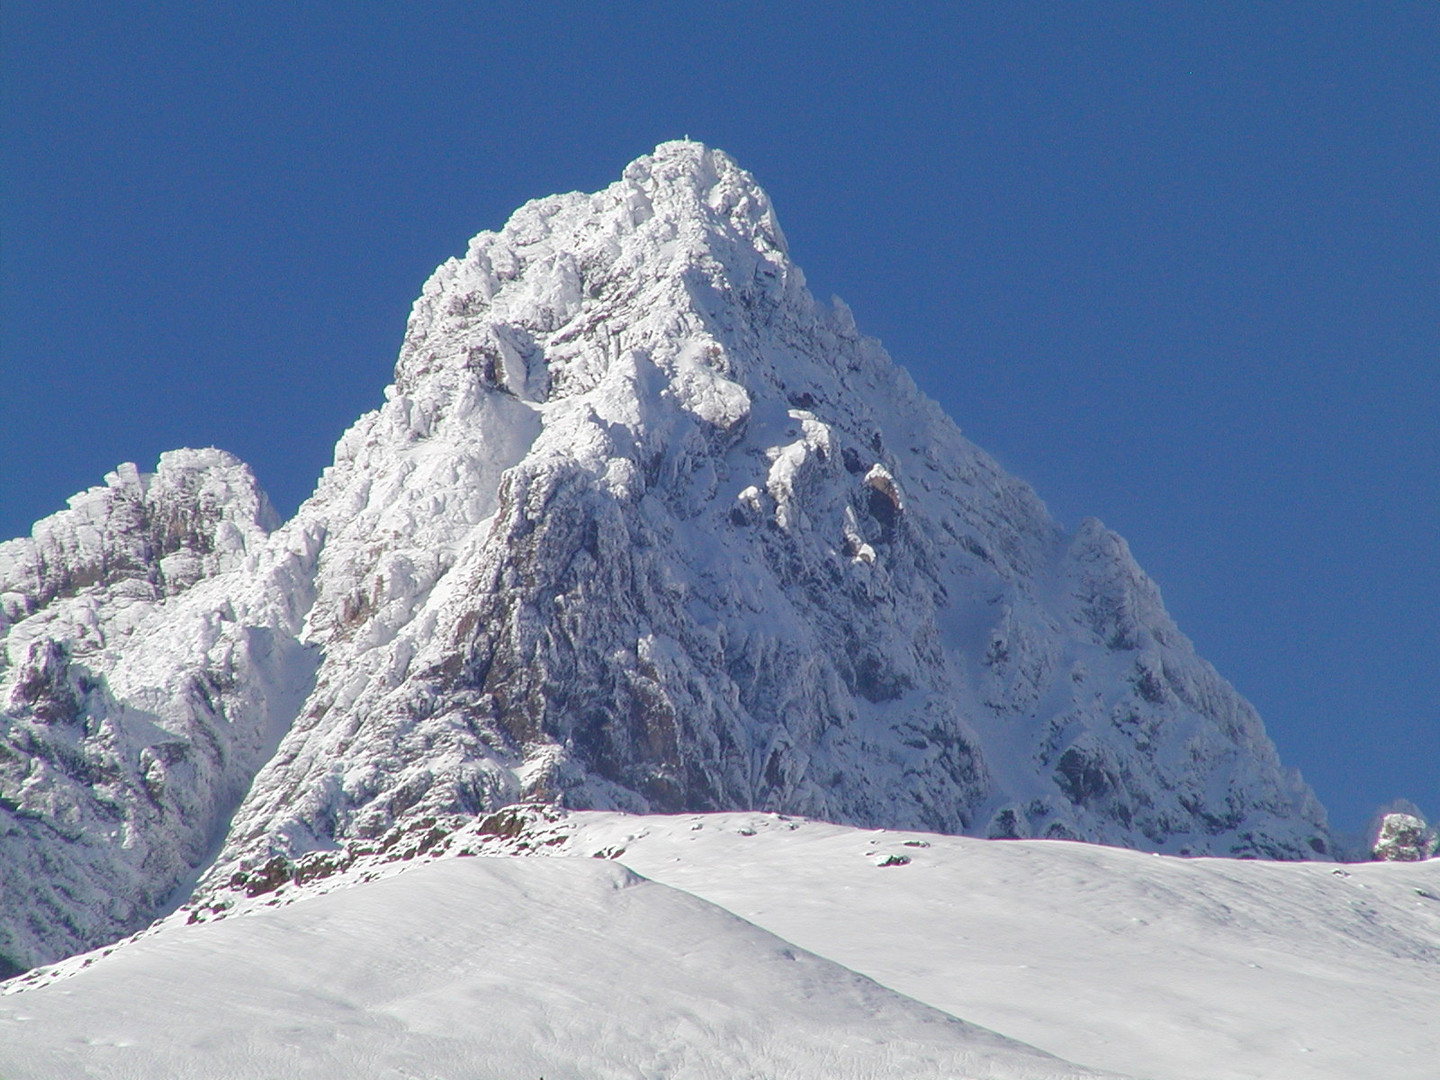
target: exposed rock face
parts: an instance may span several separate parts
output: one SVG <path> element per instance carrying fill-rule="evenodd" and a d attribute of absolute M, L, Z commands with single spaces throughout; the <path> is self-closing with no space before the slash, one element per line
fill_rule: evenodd
<path fill-rule="evenodd" d="M 1325 816 L 1305 785 L 1282 769 L 1254 711 L 1192 650 L 1120 538 L 1092 520 L 1065 536 L 1031 490 L 967 441 L 839 304 L 819 305 L 809 296 L 763 191 L 724 154 L 687 142 L 664 144 L 604 192 L 539 199 L 436 271 L 414 308 L 386 405 L 356 422 L 298 517 L 262 541 L 260 520 L 239 564 L 202 563 L 186 593 L 172 595 L 165 543 L 152 539 L 144 579 L 155 635 L 222 609 L 235 642 L 261 627 L 277 661 L 224 664 L 208 651 L 197 669 L 224 671 L 227 729 L 285 734 L 250 786 L 202 890 L 223 889 L 233 873 L 436 814 L 479 812 L 523 799 L 632 810 L 763 808 L 848 822 L 1002 836 L 1055 836 L 1173 851 L 1295 858 L 1326 854 Z M 14 625 L 4 691 L 32 726 L 42 724 L 28 695 L 62 718 L 88 700 L 64 669 L 78 655 L 65 632 L 32 657 L 14 639 L 37 613 Z M 193 714 L 172 670 L 151 652 L 143 708 Z M 71 570 L 72 603 L 119 588 Z M 106 673 L 135 664 L 128 644 Z M 135 835 L 165 832 L 158 818 Z"/>

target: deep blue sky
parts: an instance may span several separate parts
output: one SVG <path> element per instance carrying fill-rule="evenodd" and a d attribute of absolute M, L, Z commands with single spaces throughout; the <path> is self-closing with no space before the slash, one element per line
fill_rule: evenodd
<path fill-rule="evenodd" d="M 1035 486 L 1067 527 L 1093 513 L 1125 535 L 1199 649 L 1258 706 L 1284 760 L 1303 769 L 1341 828 L 1359 829 L 1379 803 L 1403 796 L 1440 815 L 1440 4 L 1408 4 L 580 4 L 69 4 L 6 0 L 3 15 L 3 336 L 0 340 L 0 536 L 17 535 L 124 459 L 150 467 L 164 448 L 217 444 L 247 459 L 285 513 L 307 495 L 342 429 L 381 399 L 411 302 L 432 268 L 531 196 L 602 186 L 659 141 L 687 134 L 730 151 L 765 184 L 816 294 L 837 293 L 977 442 Z"/>

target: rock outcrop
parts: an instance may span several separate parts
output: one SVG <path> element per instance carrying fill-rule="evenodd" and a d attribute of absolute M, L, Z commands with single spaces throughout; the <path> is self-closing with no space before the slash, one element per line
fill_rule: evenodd
<path fill-rule="evenodd" d="M 1413 813 L 1396 811 L 1383 814 L 1376 829 L 1371 849 L 1372 858 L 1379 861 L 1420 861 L 1432 857 L 1440 846 L 1440 840 L 1435 829 L 1429 826 L 1423 817 Z"/>

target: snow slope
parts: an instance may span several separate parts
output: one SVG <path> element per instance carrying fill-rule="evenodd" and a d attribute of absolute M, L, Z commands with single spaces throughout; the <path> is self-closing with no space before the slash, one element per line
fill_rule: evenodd
<path fill-rule="evenodd" d="M 71 979 L 0 999 L 0 1073 L 12 1080 L 89 1078 L 367 1078 L 607 1080 L 652 1077 L 726 1080 L 800 1078 L 1077 1078 L 1096 1075 L 968 1025 L 794 947 L 693 896 L 643 880 L 620 866 L 594 859 L 448 859 L 396 877 L 219 923 L 178 925 L 122 948 Z"/>
<path fill-rule="evenodd" d="M 606 851 L 645 876 L 693 893 L 900 992 L 1070 1060 L 1155 1080 L 1352 1080 L 1357 1077 L 1428 1080 L 1440 1073 L 1440 861 L 1346 865 L 1171 857 L 1058 841 L 985 842 L 959 837 L 862 830 L 756 814 L 666 818 L 576 814 L 570 852 Z"/>
<path fill-rule="evenodd" d="M 15 1080 L 55 1076 L 625 1076 L 1014 1076 L 1079 1074 L 1080 1065 L 1151 1080 L 1430 1080 L 1440 1059 L 1440 861 L 1349 865 L 1176 858 L 1060 841 L 1001 841 L 844 827 L 762 813 L 641 816 L 532 807 L 407 834 L 398 831 L 330 876 L 312 863 L 308 882 L 272 880 L 225 912 L 193 907 L 131 942 L 10 981 L 0 997 L 0 1074 Z M 1078 1064 L 1063 1066 L 929 1013 L 916 1002 Z"/>

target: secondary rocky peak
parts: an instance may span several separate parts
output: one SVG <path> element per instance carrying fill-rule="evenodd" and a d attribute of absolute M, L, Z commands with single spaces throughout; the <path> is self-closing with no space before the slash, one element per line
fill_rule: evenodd
<path fill-rule="evenodd" d="M 35 524 L 31 536 L 0 544 L 0 628 L 11 624 L 56 600 L 93 588 L 126 588 L 131 596 L 152 598 L 180 593 L 199 580 L 230 568 L 248 551 L 254 551 L 280 520 L 248 466 L 227 452 L 212 448 L 175 450 L 162 454 L 155 473 L 141 473 L 134 463 L 124 463 L 104 478 L 104 484 L 71 497 L 68 508 Z"/>
<path fill-rule="evenodd" d="M 248 466 L 223 450 L 201 449 L 166 452 L 152 474 L 123 463 L 98 486 L 70 498 L 68 508 L 37 523 L 31 536 L 0 545 L 0 863 L 0 974 L 115 938 L 145 925 L 199 863 L 293 713 L 314 667 L 297 641 L 294 608 L 308 604 L 304 558 L 269 541 L 278 518 Z"/>

